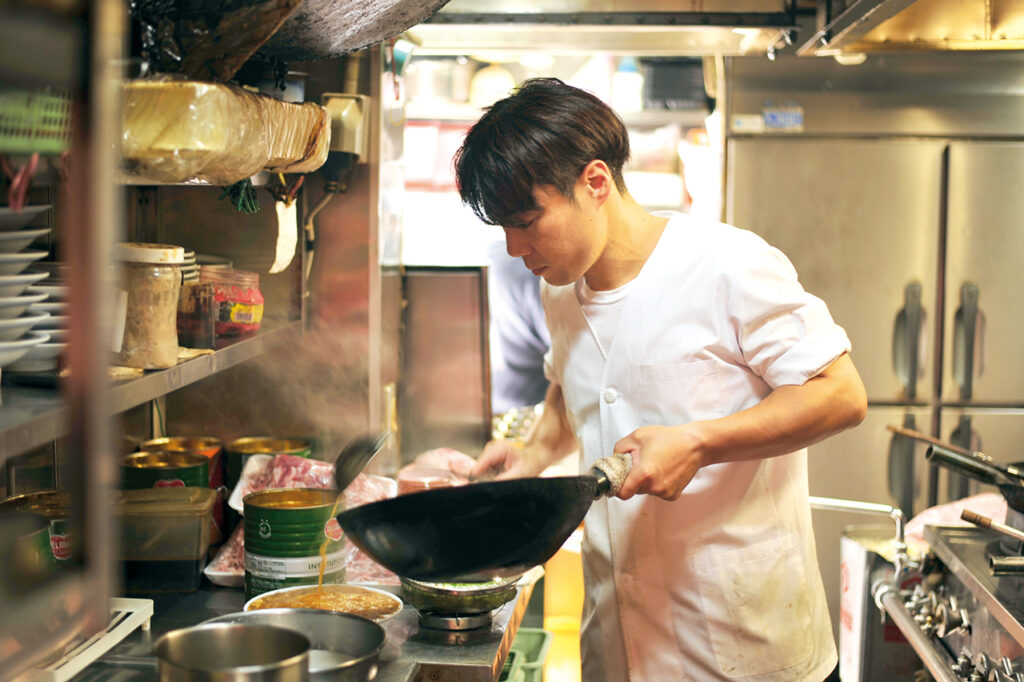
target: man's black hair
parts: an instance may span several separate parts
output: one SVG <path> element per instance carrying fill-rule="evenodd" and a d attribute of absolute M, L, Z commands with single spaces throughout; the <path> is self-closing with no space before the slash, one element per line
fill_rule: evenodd
<path fill-rule="evenodd" d="M 624 124 L 614 111 L 594 95 L 554 78 L 538 78 L 525 81 L 515 93 L 487 108 L 486 113 L 469 131 L 454 160 L 457 184 L 462 200 L 487 224 L 511 227 L 519 223 L 523 214 L 538 209 L 532 192 L 536 187 L 551 186 L 568 199 L 574 199 L 574 188 L 581 172 L 594 159 L 607 163 L 619 192 L 625 192 L 622 169 L 629 156 L 628 134 Z"/>

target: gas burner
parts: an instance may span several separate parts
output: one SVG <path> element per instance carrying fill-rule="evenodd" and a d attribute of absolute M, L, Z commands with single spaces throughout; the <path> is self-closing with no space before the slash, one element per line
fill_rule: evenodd
<path fill-rule="evenodd" d="M 467 614 L 449 614 L 426 611 L 418 611 L 420 626 L 437 630 L 456 631 L 474 630 L 491 626 L 492 616 L 491 612 Z"/>

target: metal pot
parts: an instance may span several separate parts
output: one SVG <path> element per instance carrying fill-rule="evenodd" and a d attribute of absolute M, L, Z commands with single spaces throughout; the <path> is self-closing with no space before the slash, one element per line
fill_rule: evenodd
<path fill-rule="evenodd" d="M 264 624 L 296 631 L 307 637 L 310 642 L 309 665 L 309 678 L 311 682 L 368 682 L 377 676 L 379 655 L 385 644 L 387 634 L 380 625 L 360 616 L 307 609 L 293 609 L 281 608 L 233 613 L 206 621 L 212 623 Z"/>
<path fill-rule="evenodd" d="M 310 639 L 296 631 L 264 624 L 213 623 L 171 631 L 159 639 L 154 646 L 159 682 L 308 682 L 308 677 Z"/>

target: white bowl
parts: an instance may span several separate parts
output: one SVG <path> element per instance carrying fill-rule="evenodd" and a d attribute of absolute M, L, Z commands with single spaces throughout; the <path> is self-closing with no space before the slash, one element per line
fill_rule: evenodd
<path fill-rule="evenodd" d="M 20 252 L 38 238 L 50 233 L 50 228 L 40 228 L 38 229 L 25 229 L 13 231 L 0 232 L 0 253 L 15 253 Z"/>
<path fill-rule="evenodd" d="M 0 298 L 0 319 L 10 319 L 15 318 L 21 315 L 33 304 L 38 304 L 46 298 L 46 294 L 22 294 L 17 296 Z M 42 312 L 51 312 L 48 310 L 42 310 Z"/>
<path fill-rule="evenodd" d="M 14 372 L 36 372 L 52 370 L 57 368 L 59 355 L 63 352 L 67 345 L 66 343 L 43 342 L 29 348 L 23 356 L 6 367 L 7 371 Z"/>
<path fill-rule="evenodd" d="M 33 347 L 49 341 L 49 337 L 46 333 L 30 332 L 24 337 L 14 341 L 8 341 L 0 342 L 0 368 L 5 367 L 20 359 Z"/>
<path fill-rule="evenodd" d="M 360 585 L 338 584 L 325 584 L 323 588 L 328 589 L 332 587 L 347 587 L 362 590 L 379 594 L 387 598 L 397 607 L 392 613 L 379 617 L 370 619 L 379 623 L 388 620 L 396 615 L 401 611 L 404 604 L 401 598 L 387 591 Z M 267 592 L 252 598 L 245 603 L 243 610 L 248 611 L 253 610 L 252 605 L 258 600 L 272 595 L 276 595 L 298 590 L 303 590 L 311 588 L 316 589 L 316 584 L 311 585 L 302 585 L 284 588 Z M 328 609 L 316 609 L 326 611 Z M 356 615 L 364 615 L 357 612 Z"/>
<path fill-rule="evenodd" d="M 43 272 L 24 272 L 24 273 L 13 275 L 0 275 L 0 298 L 16 296 L 24 292 L 30 286 L 34 283 L 42 280 L 47 277 L 47 273 Z"/>
<path fill-rule="evenodd" d="M 30 285 L 27 289 L 27 293 L 43 293 L 47 295 L 46 301 L 60 302 L 67 300 L 68 291 L 68 287 L 65 285 L 47 282 L 42 284 Z"/>
<path fill-rule="evenodd" d="M 45 333 L 50 333 L 50 330 L 60 329 L 61 330 L 67 330 L 70 322 L 70 316 L 51 314 L 38 323 L 33 327 L 38 331 L 42 331 Z M 29 306 L 29 312 L 47 312 L 33 310 L 33 306 Z"/>
<path fill-rule="evenodd" d="M 13 341 L 20 338 L 30 329 L 40 322 L 49 317 L 49 313 L 41 312 L 37 313 L 27 312 L 18 317 L 9 319 L 0 319 L 0 341 Z"/>
<path fill-rule="evenodd" d="M 34 294 L 32 295 L 42 296 L 41 302 L 34 302 L 29 306 L 29 310 L 46 312 L 55 316 L 65 316 L 67 311 L 68 303 L 64 301 L 54 301 L 46 300 L 49 294 L 41 293 Z"/>
<path fill-rule="evenodd" d="M 50 342 L 55 343 L 66 343 L 70 333 L 68 329 L 62 328 L 51 328 L 41 329 L 38 324 L 32 327 L 35 331 L 40 331 L 50 336 Z"/>
<path fill-rule="evenodd" d="M 36 205 L 32 206 L 26 206 L 19 212 L 15 212 L 6 207 L 0 207 L 0 231 L 4 231 L 19 230 L 30 223 L 33 220 L 44 212 L 50 209 L 52 205 Z"/>
<path fill-rule="evenodd" d="M 47 251 L 34 251 L 23 251 L 19 253 L 0 253 L 0 275 L 14 275 L 22 273 L 30 264 L 48 255 Z"/>

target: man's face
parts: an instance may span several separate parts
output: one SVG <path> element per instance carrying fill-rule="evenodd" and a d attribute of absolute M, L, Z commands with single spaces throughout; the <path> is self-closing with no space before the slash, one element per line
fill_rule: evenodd
<path fill-rule="evenodd" d="M 517 218 L 516 224 L 503 227 L 508 255 L 521 258 L 528 269 L 542 277 L 550 284 L 558 286 L 572 283 L 583 277 L 597 261 L 603 249 L 604 230 L 600 215 L 593 203 L 578 184 L 575 191 L 576 201 L 572 201 L 550 186 L 535 188 L 534 195 L 538 209 L 525 213 Z"/>

